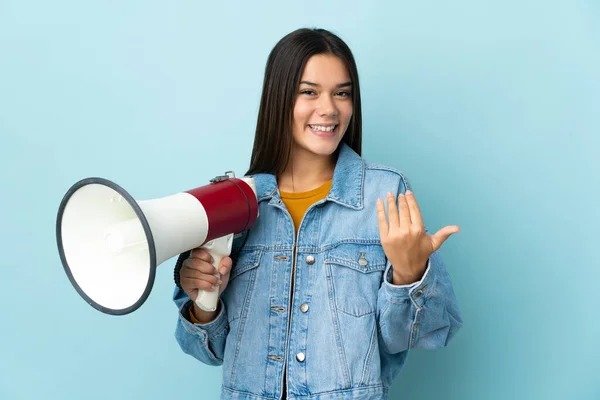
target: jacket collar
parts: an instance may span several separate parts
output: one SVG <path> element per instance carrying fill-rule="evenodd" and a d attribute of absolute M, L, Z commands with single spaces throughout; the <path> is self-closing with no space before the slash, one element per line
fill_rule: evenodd
<path fill-rule="evenodd" d="M 340 145 L 340 150 L 333 177 L 332 186 L 326 200 L 331 201 L 350 208 L 358 210 L 363 209 L 363 191 L 364 173 L 365 167 L 363 159 L 349 146 L 343 142 Z M 280 201 L 280 196 L 277 184 L 276 177 L 272 174 L 261 174 L 254 175 L 257 192 L 258 201 L 269 199 Z"/>

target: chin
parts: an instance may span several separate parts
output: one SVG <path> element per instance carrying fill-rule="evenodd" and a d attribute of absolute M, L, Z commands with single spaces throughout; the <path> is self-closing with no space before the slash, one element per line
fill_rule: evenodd
<path fill-rule="evenodd" d="M 316 155 L 325 157 L 330 156 L 336 151 L 338 147 L 340 142 L 334 143 L 321 143 L 319 144 L 315 143 L 307 144 L 302 147 L 307 151 Z"/>

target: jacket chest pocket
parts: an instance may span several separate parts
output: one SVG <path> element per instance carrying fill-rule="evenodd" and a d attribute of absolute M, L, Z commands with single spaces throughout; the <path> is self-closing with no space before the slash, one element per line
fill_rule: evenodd
<path fill-rule="evenodd" d="M 329 287 L 335 307 L 338 311 L 357 317 L 375 313 L 377 309 L 377 298 L 386 264 L 385 254 L 381 246 L 373 244 L 341 244 L 326 253 L 324 261 L 327 270 Z"/>
<path fill-rule="evenodd" d="M 231 270 L 228 285 L 221 295 L 221 297 L 226 306 L 229 323 L 245 315 L 254 290 L 257 271 L 261 261 L 263 250 L 241 250 L 238 254 Z"/>

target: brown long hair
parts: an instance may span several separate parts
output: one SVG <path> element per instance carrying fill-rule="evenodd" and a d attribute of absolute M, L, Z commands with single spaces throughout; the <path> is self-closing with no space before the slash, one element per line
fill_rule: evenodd
<path fill-rule="evenodd" d="M 293 112 L 297 92 L 305 65 L 311 56 L 319 54 L 331 54 L 340 58 L 344 63 L 350 75 L 352 87 L 353 114 L 343 139 L 356 153 L 361 154 L 362 129 L 360 90 L 357 68 L 351 51 L 345 42 L 333 33 L 323 29 L 302 28 L 288 34 L 281 39 L 272 50 L 267 61 L 253 147 L 249 169 L 245 174 L 270 173 L 277 176 L 283 172 L 290 161 L 293 142 Z"/>

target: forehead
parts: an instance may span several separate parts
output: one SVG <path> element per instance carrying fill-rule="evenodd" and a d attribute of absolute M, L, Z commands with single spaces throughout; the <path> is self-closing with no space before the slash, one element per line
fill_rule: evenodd
<path fill-rule="evenodd" d="M 305 80 L 325 86 L 326 85 L 336 85 L 350 81 L 349 73 L 343 61 L 336 56 L 328 54 L 319 54 L 309 58 L 304 69 L 301 80 Z"/>

